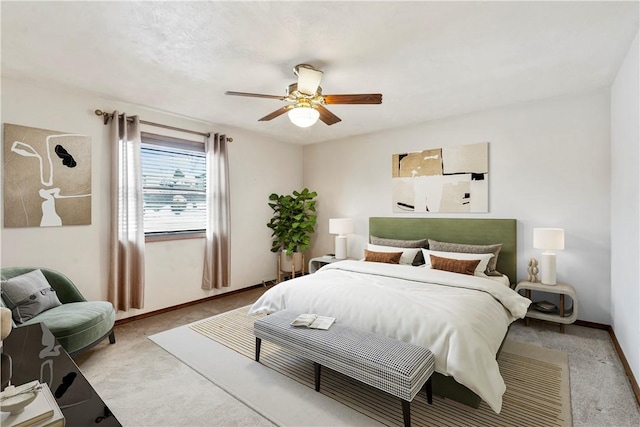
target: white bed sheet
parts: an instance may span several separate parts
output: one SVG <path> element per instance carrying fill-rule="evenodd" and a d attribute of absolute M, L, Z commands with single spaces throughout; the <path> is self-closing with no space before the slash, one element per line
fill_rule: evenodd
<path fill-rule="evenodd" d="M 283 282 L 270 289 L 251 306 L 250 313 L 270 313 L 284 309 L 290 309 L 335 317 L 337 322 L 360 329 L 378 333 L 430 349 L 435 355 L 436 372 L 450 376 L 480 396 L 495 412 L 500 413 L 505 386 L 495 356 L 511 322 L 524 316 L 530 301 L 504 285 L 488 278 L 458 274 L 418 267 L 357 261 L 341 261 L 324 266 L 314 274 Z"/>
<path fill-rule="evenodd" d="M 484 277 L 502 284 L 503 285 L 507 287 L 511 286 L 509 278 L 505 275 L 497 276 L 489 276 L 481 273 L 480 277 Z"/>

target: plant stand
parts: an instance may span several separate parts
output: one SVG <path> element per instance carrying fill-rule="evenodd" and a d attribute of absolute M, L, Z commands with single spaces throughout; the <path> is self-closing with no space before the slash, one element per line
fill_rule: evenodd
<path fill-rule="evenodd" d="M 277 283 L 280 283 L 283 279 L 284 276 L 291 275 L 291 278 L 295 278 L 297 274 L 301 276 L 305 275 L 305 258 L 303 253 L 302 256 L 302 260 L 300 272 L 295 270 L 295 263 L 292 257 L 291 271 L 282 271 L 282 264 L 281 258 L 280 254 L 277 258 L 277 264 L 278 274 Z"/>

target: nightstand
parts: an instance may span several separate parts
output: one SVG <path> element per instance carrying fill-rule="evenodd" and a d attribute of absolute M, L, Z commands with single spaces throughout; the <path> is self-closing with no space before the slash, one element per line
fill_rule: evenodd
<path fill-rule="evenodd" d="M 530 318 L 559 323 L 561 333 L 564 333 L 564 325 L 574 323 L 577 318 L 578 312 L 578 303 L 576 294 L 574 289 L 571 285 L 564 283 L 558 283 L 555 285 L 547 285 L 540 283 L 536 283 L 525 281 L 520 281 L 514 290 L 517 292 L 524 289 L 525 293 L 525 297 L 531 299 L 531 290 L 550 293 L 559 294 L 559 313 L 545 313 L 537 311 L 531 307 L 528 310 L 525 320 L 525 324 L 528 325 L 528 319 Z M 564 317 L 564 311 L 565 295 L 571 298 L 573 306 L 573 312 L 568 316 Z"/>
<path fill-rule="evenodd" d="M 319 269 L 325 265 L 335 262 L 340 261 L 344 261 L 331 256 L 324 255 L 319 257 L 312 258 L 309 262 L 308 269 L 308 273 L 310 274 L 315 272 Z M 349 259 L 354 259 L 352 258 L 346 258 Z"/>

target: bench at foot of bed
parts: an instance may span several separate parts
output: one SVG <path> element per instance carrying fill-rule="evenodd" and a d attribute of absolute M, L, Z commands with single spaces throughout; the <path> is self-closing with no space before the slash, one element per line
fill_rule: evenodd
<path fill-rule="evenodd" d="M 411 426 L 410 402 L 425 385 L 428 403 L 432 403 L 431 375 L 433 374 L 435 358 L 431 352 L 427 349 L 377 334 L 358 330 L 336 323 L 327 330 L 308 329 L 289 325 L 301 313 L 289 310 L 283 310 L 254 321 L 254 330 L 256 345 L 255 359 L 259 362 L 261 341 L 263 339 L 276 344 L 302 357 L 314 362 L 316 392 L 320 390 L 321 367 L 324 366 L 400 398 L 402 402 L 404 425 Z"/>

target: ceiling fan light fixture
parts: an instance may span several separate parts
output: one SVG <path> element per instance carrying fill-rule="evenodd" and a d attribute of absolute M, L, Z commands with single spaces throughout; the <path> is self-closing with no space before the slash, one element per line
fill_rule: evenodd
<path fill-rule="evenodd" d="M 324 106 L 330 104 L 381 104 L 383 95 L 379 93 L 359 94 L 342 94 L 324 95 L 319 84 L 324 73 L 307 64 L 298 64 L 294 69 L 294 74 L 298 77 L 298 81 L 289 85 L 285 97 L 265 94 L 228 91 L 224 93 L 228 95 L 243 96 L 260 98 L 275 99 L 288 102 L 289 104 L 274 111 L 259 119 L 260 122 L 268 121 L 281 116 L 286 112 L 294 125 L 304 128 L 312 127 L 319 119 L 328 126 L 341 122 L 341 119 Z"/>
<path fill-rule="evenodd" d="M 309 127 L 315 124 L 319 118 L 320 114 L 317 110 L 309 106 L 301 106 L 290 109 L 288 113 L 289 118 L 293 124 L 299 127 L 304 128 Z"/>

